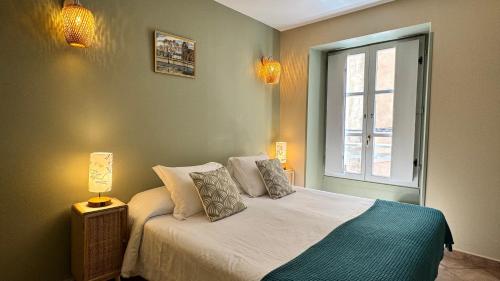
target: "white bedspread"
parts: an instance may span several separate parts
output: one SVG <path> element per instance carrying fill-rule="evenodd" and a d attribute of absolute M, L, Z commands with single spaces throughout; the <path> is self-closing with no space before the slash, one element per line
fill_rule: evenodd
<path fill-rule="evenodd" d="M 255 198 L 244 198 L 247 209 L 235 215 L 213 223 L 209 222 L 204 213 L 200 213 L 183 221 L 177 220 L 170 215 L 165 215 L 152 218 L 145 222 L 135 222 L 144 225 L 142 240 L 136 238 L 132 244 L 127 247 L 138 250 L 139 255 L 136 263 L 132 263 L 130 258 L 125 257 L 123 276 L 138 274 L 151 281 L 165 281 L 169 280 L 186 281 L 260 280 L 268 273 L 289 261 L 319 241 L 341 224 L 361 214 L 374 204 L 374 200 L 348 196 L 297 187 L 297 192 L 277 200 L 273 200 L 266 196 Z"/>

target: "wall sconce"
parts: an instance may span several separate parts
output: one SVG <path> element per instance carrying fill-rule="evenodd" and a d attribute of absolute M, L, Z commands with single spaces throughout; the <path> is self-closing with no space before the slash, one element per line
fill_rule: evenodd
<path fill-rule="evenodd" d="M 265 83 L 268 84 L 275 84 L 279 83 L 281 71 L 281 66 L 279 62 L 274 60 L 270 57 L 262 57 L 261 60 L 260 76 L 263 78 Z"/>
<path fill-rule="evenodd" d="M 95 152 L 90 154 L 89 173 L 89 183 L 88 188 L 90 192 L 99 194 L 99 196 L 88 199 L 88 207 L 102 207 L 111 204 L 111 198 L 105 196 L 101 197 L 101 192 L 107 192 L 111 191 L 112 185 L 112 168 L 113 154 L 108 152 Z"/>
<path fill-rule="evenodd" d="M 95 35 L 95 22 L 94 17 L 91 11 L 81 5 L 79 0 L 65 0 L 62 12 L 62 16 L 64 28 L 64 34 L 67 42 L 70 46 L 83 48 L 88 47 L 91 45 Z"/>

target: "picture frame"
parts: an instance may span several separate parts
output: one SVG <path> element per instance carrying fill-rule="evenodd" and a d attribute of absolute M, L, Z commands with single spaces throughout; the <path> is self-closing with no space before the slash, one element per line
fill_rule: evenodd
<path fill-rule="evenodd" d="M 186 38 L 160 31 L 156 30 L 154 32 L 154 71 L 157 73 L 167 74 L 191 78 L 196 78 L 196 41 Z"/>

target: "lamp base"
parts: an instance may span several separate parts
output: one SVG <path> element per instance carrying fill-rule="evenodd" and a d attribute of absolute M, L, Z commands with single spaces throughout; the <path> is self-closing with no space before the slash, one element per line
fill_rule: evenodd
<path fill-rule="evenodd" d="M 112 198 L 103 196 L 101 197 L 93 197 L 88 200 L 88 207 L 96 208 L 100 207 L 104 207 L 110 205 L 111 203 L 111 199 Z"/>

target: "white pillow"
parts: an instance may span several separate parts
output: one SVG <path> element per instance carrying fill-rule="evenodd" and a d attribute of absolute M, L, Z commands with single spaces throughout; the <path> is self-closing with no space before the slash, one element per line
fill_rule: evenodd
<path fill-rule="evenodd" d="M 164 186 L 147 190 L 134 195 L 127 205 L 129 214 L 128 219 L 128 223 L 130 236 L 128 245 L 127 246 L 123 264 L 122 272 L 129 276 L 134 274 L 133 272 L 136 264 L 140 246 L 140 242 L 142 238 L 144 224 L 151 218 L 157 216 L 171 214 L 174 208 L 174 204 L 170 197 L 170 193 Z"/>
<path fill-rule="evenodd" d="M 235 157 L 229 158 L 228 163 L 228 167 L 231 167 L 230 172 L 237 182 L 240 188 L 247 193 L 250 197 L 256 197 L 261 196 L 267 193 L 267 190 L 261 176 L 256 164 L 255 161 L 262 160 L 267 160 L 268 156 L 264 154 L 255 156 Z"/>
<path fill-rule="evenodd" d="M 170 192 L 163 186 L 140 192 L 133 196 L 127 205 L 129 210 L 129 216 L 134 217 L 145 214 L 148 218 L 161 215 L 170 214 L 174 211 L 174 204 L 171 198 Z"/>
<path fill-rule="evenodd" d="M 176 219 L 183 220 L 199 212 L 203 211 L 203 207 L 195 186 L 189 174 L 192 172 L 205 172 L 215 170 L 222 167 L 222 164 L 211 162 L 202 165 L 182 167 L 167 167 L 159 165 L 153 167 L 153 169 L 163 182 L 171 193 L 171 197 L 175 205 L 173 215 Z"/>
<path fill-rule="evenodd" d="M 229 158 L 226 167 L 233 180 L 235 183 L 239 193 L 242 194 L 246 192 L 242 189 L 242 188 L 240 184 L 236 178 L 235 176 L 234 169 L 231 159 L 233 159 L 234 158 Z"/>

